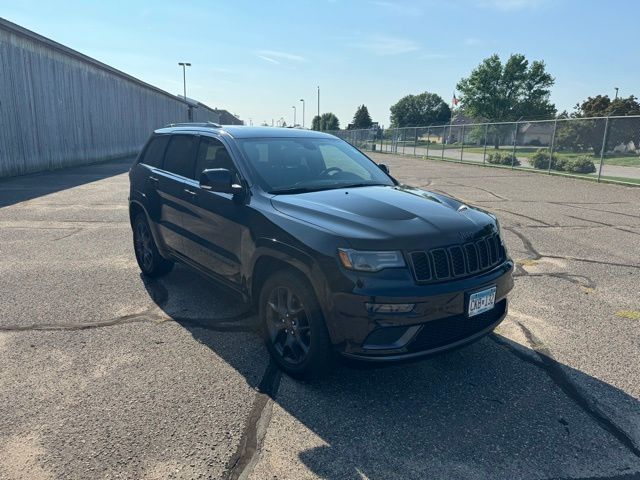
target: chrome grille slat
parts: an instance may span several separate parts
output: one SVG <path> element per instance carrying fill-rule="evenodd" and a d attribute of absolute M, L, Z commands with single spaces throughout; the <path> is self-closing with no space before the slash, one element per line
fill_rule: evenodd
<path fill-rule="evenodd" d="M 414 277 L 419 283 L 434 282 L 450 279 L 460 278 L 492 268 L 504 259 L 504 253 L 499 236 L 494 234 L 471 243 L 441 247 L 429 250 L 410 252 L 409 257 Z"/>

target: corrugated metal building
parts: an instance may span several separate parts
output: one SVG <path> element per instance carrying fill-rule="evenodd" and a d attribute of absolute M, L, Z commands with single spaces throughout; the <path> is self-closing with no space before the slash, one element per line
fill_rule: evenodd
<path fill-rule="evenodd" d="M 169 123 L 188 121 L 188 108 L 184 100 L 8 21 L 0 18 L 0 177 L 17 175 L 44 170 L 95 162 L 137 153 L 152 130 Z M 220 121 L 220 113 L 198 102 L 193 112 L 193 121 Z"/>

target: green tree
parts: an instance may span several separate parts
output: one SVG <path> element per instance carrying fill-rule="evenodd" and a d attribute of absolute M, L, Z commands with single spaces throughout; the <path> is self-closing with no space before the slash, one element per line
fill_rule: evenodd
<path fill-rule="evenodd" d="M 339 130 L 339 121 L 336 115 L 330 112 L 322 113 L 320 120 L 320 128 L 322 131 Z"/>
<path fill-rule="evenodd" d="M 312 122 L 312 130 L 320 131 L 321 129 L 321 117 L 317 115 L 313 117 Z"/>
<path fill-rule="evenodd" d="M 357 109 L 353 118 L 352 124 L 352 128 L 357 129 L 367 129 L 371 127 L 373 123 L 367 108 L 365 105 L 360 105 Z"/>
<path fill-rule="evenodd" d="M 400 99 L 397 103 L 390 107 L 391 115 L 391 123 L 392 127 L 427 126 L 433 124 L 442 124 L 448 122 L 451 117 L 451 111 L 449 107 L 439 95 L 433 93 L 425 92 L 418 95 L 408 95 Z"/>
<path fill-rule="evenodd" d="M 575 106 L 575 110 L 569 117 L 575 120 L 559 123 L 556 135 L 556 140 L 559 147 L 579 151 L 592 150 L 596 155 L 602 148 L 605 129 L 607 123 L 605 119 L 589 119 L 593 117 L 640 115 L 640 104 L 634 94 L 628 97 L 611 100 L 607 95 L 598 95 L 588 98 Z M 609 120 L 608 127 L 606 148 L 611 148 L 622 143 L 626 144 L 632 141 L 637 145 L 640 141 L 640 119 L 634 118 L 615 118 Z"/>
<path fill-rule="evenodd" d="M 545 69 L 544 61 L 534 61 L 530 64 L 523 54 L 514 54 L 503 64 L 496 53 L 485 60 L 471 72 L 469 77 L 461 79 L 457 84 L 457 88 L 462 94 L 460 100 L 466 114 L 478 118 L 483 118 L 493 121 L 513 121 L 522 118 L 550 118 L 554 116 L 557 108 L 549 101 L 550 88 L 554 83 L 554 79 Z"/>

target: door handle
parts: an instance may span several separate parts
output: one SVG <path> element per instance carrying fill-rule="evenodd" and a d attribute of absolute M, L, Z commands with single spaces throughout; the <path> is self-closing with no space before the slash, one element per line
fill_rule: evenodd
<path fill-rule="evenodd" d="M 159 179 L 157 177 L 153 177 L 152 176 L 148 177 L 148 178 L 151 183 L 157 184 L 159 183 Z"/>
<path fill-rule="evenodd" d="M 198 195 L 196 194 L 198 193 L 189 189 L 185 188 L 184 191 L 186 193 L 192 196 Z"/>

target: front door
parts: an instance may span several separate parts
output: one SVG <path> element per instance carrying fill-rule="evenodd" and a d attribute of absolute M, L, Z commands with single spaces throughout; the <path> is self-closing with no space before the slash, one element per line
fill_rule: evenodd
<path fill-rule="evenodd" d="M 206 169 L 217 168 L 225 168 L 237 174 L 238 171 L 228 151 L 220 140 L 202 135 L 198 151 L 196 165 L 196 179 L 190 183 L 190 188 L 194 193 L 190 195 L 190 207 L 184 216 L 185 229 L 190 233 L 185 238 L 186 255 L 196 262 L 232 285 L 239 286 L 241 282 L 241 266 L 240 262 L 242 238 L 247 234 L 246 221 L 247 210 L 245 206 L 235 201 L 231 194 L 214 192 L 200 188 L 198 179 L 201 172 Z"/>

